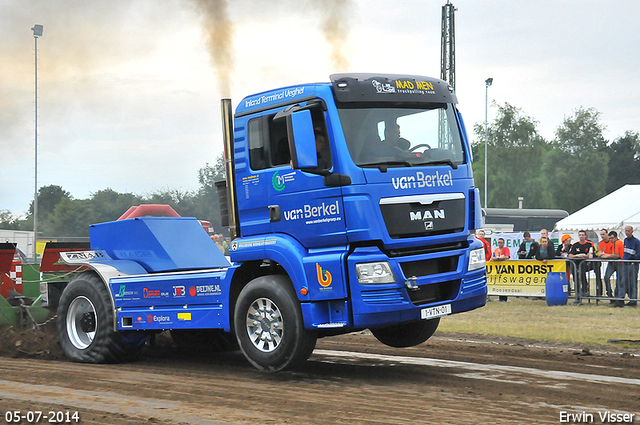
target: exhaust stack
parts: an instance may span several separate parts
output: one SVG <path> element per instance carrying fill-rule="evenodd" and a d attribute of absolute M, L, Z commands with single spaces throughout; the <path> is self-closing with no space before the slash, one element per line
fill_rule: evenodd
<path fill-rule="evenodd" d="M 240 230 L 237 226 L 238 221 L 237 212 L 237 203 L 235 185 L 234 152 L 234 147 L 233 120 L 231 99 L 226 98 L 221 100 L 221 108 L 223 135 L 226 181 L 227 206 L 228 212 L 228 224 L 231 240 L 240 236 Z"/>

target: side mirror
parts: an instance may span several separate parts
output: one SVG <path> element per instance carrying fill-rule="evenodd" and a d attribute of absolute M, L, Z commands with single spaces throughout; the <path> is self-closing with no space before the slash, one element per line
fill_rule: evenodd
<path fill-rule="evenodd" d="M 300 110 L 287 115 L 287 127 L 289 147 L 291 154 L 292 163 L 294 169 L 314 168 L 318 167 L 315 138 L 313 124 L 310 110 Z"/>

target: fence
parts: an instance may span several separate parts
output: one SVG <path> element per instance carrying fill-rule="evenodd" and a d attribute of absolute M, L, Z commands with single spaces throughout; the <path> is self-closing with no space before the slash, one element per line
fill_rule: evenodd
<path fill-rule="evenodd" d="M 609 301 L 613 303 L 621 303 L 625 301 L 625 296 L 629 296 L 626 300 L 632 305 L 636 305 L 638 301 L 638 270 L 640 266 L 640 260 L 623 260 L 609 261 L 597 258 L 580 260 L 570 259 L 569 262 L 573 263 L 573 271 L 575 294 L 575 304 L 581 304 L 583 300 Z"/>

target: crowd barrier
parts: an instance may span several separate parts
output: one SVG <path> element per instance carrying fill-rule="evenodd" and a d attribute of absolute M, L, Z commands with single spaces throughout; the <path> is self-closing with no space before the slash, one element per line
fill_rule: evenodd
<path fill-rule="evenodd" d="M 640 265 L 640 260 L 623 260 L 609 261 L 597 258 L 589 259 L 580 259 L 559 258 L 545 261 L 534 260 L 519 260 L 491 261 L 487 262 L 488 295 L 504 297 L 546 297 L 546 282 L 548 274 L 561 272 L 566 274 L 568 286 L 568 297 L 574 299 L 573 304 L 579 305 L 586 301 L 609 301 L 613 303 L 617 301 L 638 302 L 638 269 Z M 635 292 L 630 291 L 629 285 L 621 278 L 622 273 L 627 271 L 635 266 Z M 609 280 L 611 293 L 606 283 Z"/>
<path fill-rule="evenodd" d="M 590 259 L 568 259 L 574 266 L 575 304 L 581 304 L 583 300 L 608 301 L 612 303 L 623 302 L 638 303 L 638 270 L 640 266 L 640 260 L 619 260 L 613 261 L 596 258 Z"/>

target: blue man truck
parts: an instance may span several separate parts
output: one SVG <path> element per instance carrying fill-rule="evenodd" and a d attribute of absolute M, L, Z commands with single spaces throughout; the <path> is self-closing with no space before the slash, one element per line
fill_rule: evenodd
<path fill-rule="evenodd" d="M 415 346 L 427 340 L 436 330 L 441 317 L 484 306 L 487 293 L 483 247 L 473 235 L 481 222 L 480 199 L 472 177 L 471 150 L 453 88 L 441 80 L 421 76 L 373 74 L 334 74 L 327 83 L 298 85 L 251 95 L 240 101 L 233 116 L 229 98 L 222 101 L 226 170 L 226 181 L 217 183 L 224 217 L 232 238 L 229 260 L 223 256 L 195 218 L 172 217 L 139 217 L 90 226 L 91 251 L 61 253 L 62 261 L 89 268 L 74 278 L 63 291 L 58 308 L 58 330 L 62 349 L 71 360 L 82 362 L 114 362 L 133 359 L 141 353 L 148 333 L 169 330 L 177 341 L 239 347 L 251 364 L 264 371 L 292 369 L 309 359 L 318 338 L 369 329 L 380 342 L 393 347 Z"/>

